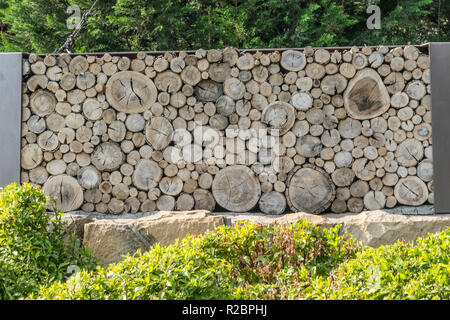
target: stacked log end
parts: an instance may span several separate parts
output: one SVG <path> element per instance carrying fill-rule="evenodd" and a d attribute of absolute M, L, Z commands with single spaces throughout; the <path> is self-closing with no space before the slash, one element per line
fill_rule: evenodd
<path fill-rule="evenodd" d="M 324 212 L 356 212 L 394 207 L 399 204 L 415 206 L 433 202 L 433 181 L 431 112 L 429 56 L 414 46 L 388 48 L 381 46 L 377 48 L 353 48 L 344 51 L 307 48 L 300 50 L 241 52 L 233 48 L 152 55 L 142 52 L 133 55 L 31 55 L 23 61 L 22 180 L 43 187 L 44 192 L 53 198 L 57 207 L 64 211 L 81 210 L 115 214 L 144 211 L 206 209 L 243 212 L 254 210 L 270 214 L 303 211 L 318 214 Z"/>

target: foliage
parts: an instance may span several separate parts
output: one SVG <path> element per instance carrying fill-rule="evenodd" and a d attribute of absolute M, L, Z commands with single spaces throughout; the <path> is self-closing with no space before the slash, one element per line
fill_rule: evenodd
<path fill-rule="evenodd" d="M 189 236 L 181 241 L 167 247 L 156 246 L 146 253 L 139 253 L 105 269 L 90 272 L 84 271 L 64 283 L 57 282 L 48 288 L 43 288 L 36 297 L 40 299 L 206 299 L 283 298 L 288 286 L 294 283 L 300 286 L 309 279 L 321 275 L 326 276 L 334 266 L 348 258 L 354 256 L 358 248 L 351 240 L 346 240 L 338 234 L 339 227 L 328 230 L 322 230 L 305 221 L 300 221 L 295 225 L 264 228 L 251 223 L 229 227 L 222 226 L 214 231 L 198 237 Z"/>
<path fill-rule="evenodd" d="M 219 1 L 205 0 L 100 0 L 97 5 L 84 30 L 76 42 L 74 50 L 78 52 L 148 50 L 187 50 L 231 46 L 242 48 L 261 48 L 319 46 L 367 45 L 421 43 L 429 41 L 450 41 L 449 17 L 450 13 L 450 1 L 416 0 L 361 0 L 353 1 L 331 0 L 223 0 Z M 82 12 L 87 12 L 93 0 L 0 0 L 0 24 L 2 36 L 0 51 L 52 52 L 62 44 L 71 32 L 65 25 L 70 14 L 65 11 L 71 5 L 79 6 Z M 365 11 L 371 3 L 381 7 L 381 30 L 368 30 L 366 24 L 369 14 Z"/>
<path fill-rule="evenodd" d="M 316 279 L 311 287 L 307 298 L 318 299 L 438 299 L 448 300 L 450 296 L 450 282 L 449 278 L 450 272 L 450 228 L 443 232 L 431 235 L 426 238 L 419 238 L 415 244 L 401 242 L 388 246 L 383 246 L 377 249 L 369 248 L 358 254 L 356 258 L 341 264 L 328 279 Z"/>
<path fill-rule="evenodd" d="M 53 215 L 47 213 L 47 199 L 41 190 L 27 184 L 20 186 L 16 184 L 12 184 L 0 190 L 0 299 L 16 299 L 30 294 L 38 289 L 40 285 L 46 285 L 56 280 L 64 280 L 67 275 L 68 267 L 72 265 L 82 268 L 93 268 L 93 262 L 87 251 L 78 247 L 75 236 L 71 237 L 67 235 L 67 231 L 61 219 L 62 214 L 57 212 Z"/>
<path fill-rule="evenodd" d="M 149 252 L 137 254 L 107 268 L 81 272 L 64 283 L 56 282 L 29 297 L 33 299 L 253 299 L 449 299 L 449 249 L 450 229 L 418 240 L 416 245 L 402 243 L 376 248 L 362 248 L 354 243 L 350 238 L 339 235 L 339 225 L 331 229 L 320 229 L 304 221 L 300 221 L 293 225 L 266 228 L 250 223 L 227 227 L 223 226 L 202 236 L 194 237 L 190 236 L 168 247 L 155 246 Z"/>
<path fill-rule="evenodd" d="M 277 281 L 298 281 L 321 275 L 327 275 L 334 266 L 348 257 L 353 256 L 358 249 L 351 240 L 344 240 L 338 233 L 338 227 L 330 230 L 322 230 L 304 221 L 300 221 L 295 226 L 268 228 L 263 228 L 251 223 L 229 227 L 222 226 L 214 231 L 198 237 L 189 236 L 181 241 L 167 247 L 154 246 L 149 252 L 128 257 L 123 261 L 104 269 L 89 272 L 83 271 L 64 283 L 57 282 L 48 288 L 43 288 L 37 296 L 40 299 L 241 299 L 249 297 L 260 299 L 266 297 L 280 297 L 283 293 L 277 290 Z"/>

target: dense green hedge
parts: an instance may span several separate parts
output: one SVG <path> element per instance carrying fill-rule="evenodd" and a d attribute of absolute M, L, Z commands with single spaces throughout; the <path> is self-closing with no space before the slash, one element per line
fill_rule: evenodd
<path fill-rule="evenodd" d="M 156 246 L 148 252 L 131 257 L 106 269 L 81 272 L 64 283 L 57 282 L 47 288 L 42 288 L 38 294 L 31 297 L 41 299 L 449 299 L 449 248 L 450 230 L 417 240 L 416 245 L 399 242 L 393 245 L 381 247 L 377 249 L 358 247 L 353 241 L 340 236 L 338 227 L 330 230 L 322 230 L 302 220 L 294 225 L 265 228 L 249 223 L 234 227 L 222 227 L 203 236 L 195 237 L 189 236 L 185 239 L 167 247 Z"/>
<path fill-rule="evenodd" d="M 76 237 L 68 233 L 61 219 L 62 214 L 58 212 L 51 214 L 47 213 L 47 199 L 42 191 L 29 184 L 21 185 L 13 184 L 0 190 L 0 299 L 17 299 L 26 296 L 35 291 L 42 285 L 47 285 L 56 280 L 63 280 L 67 277 L 71 270 L 70 266 L 81 268 L 90 268 L 94 266 L 93 260 L 84 248 L 79 248 Z"/>
<path fill-rule="evenodd" d="M 351 240 L 345 240 L 338 233 L 338 227 L 323 231 L 305 221 L 300 221 L 294 226 L 269 228 L 264 228 L 250 223 L 232 228 L 223 226 L 203 236 L 195 237 L 189 236 L 181 241 L 167 247 L 154 246 L 149 252 L 138 254 L 108 268 L 95 271 L 84 271 L 71 278 L 67 283 L 55 283 L 51 287 L 42 289 L 37 297 L 41 299 L 234 299 L 257 298 L 283 298 L 291 285 L 301 286 L 317 276 L 326 276 L 333 268 L 346 259 L 354 256 L 358 249 Z"/>

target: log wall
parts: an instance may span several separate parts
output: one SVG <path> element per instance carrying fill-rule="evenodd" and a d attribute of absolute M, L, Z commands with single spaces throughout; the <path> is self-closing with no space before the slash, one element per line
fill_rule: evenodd
<path fill-rule="evenodd" d="M 388 48 L 381 46 L 377 48 L 364 47 L 341 50 L 307 47 L 299 50 L 241 51 L 231 48 L 190 52 L 152 54 L 140 52 L 132 56 L 124 54 L 39 56 L 30 54 L 23 62 L 23 91 L 21 181 L 40 185 L 62 211 L 82 210 L 114 214 L 145 211 L 201 209 L 242 212 L 255 210 L 270 214 L 280 214 L 294 211 L 343 213 L 394 207 L 399 204 L 416 206 L 433 202 L 430 75 L 428 54 L 413 46 Z"/>

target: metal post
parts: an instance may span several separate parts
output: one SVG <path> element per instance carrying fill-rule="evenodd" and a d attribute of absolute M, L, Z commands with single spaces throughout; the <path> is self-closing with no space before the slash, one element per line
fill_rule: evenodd
<path fill-rule="evenodd" d="M 434 205 L 436 213 L 450 213 L 450 43 L 430 43 L 431 77 L 432 120 L 433 160 Z"/>
<path fill-rule="evenodd" d="M 14 182 L 20 183 L 20 165 L 21 143 L 21 115 L 22 93 L 22 53 L 6 53 L 0 55 L 0 151 L 0 188 Z"/>

